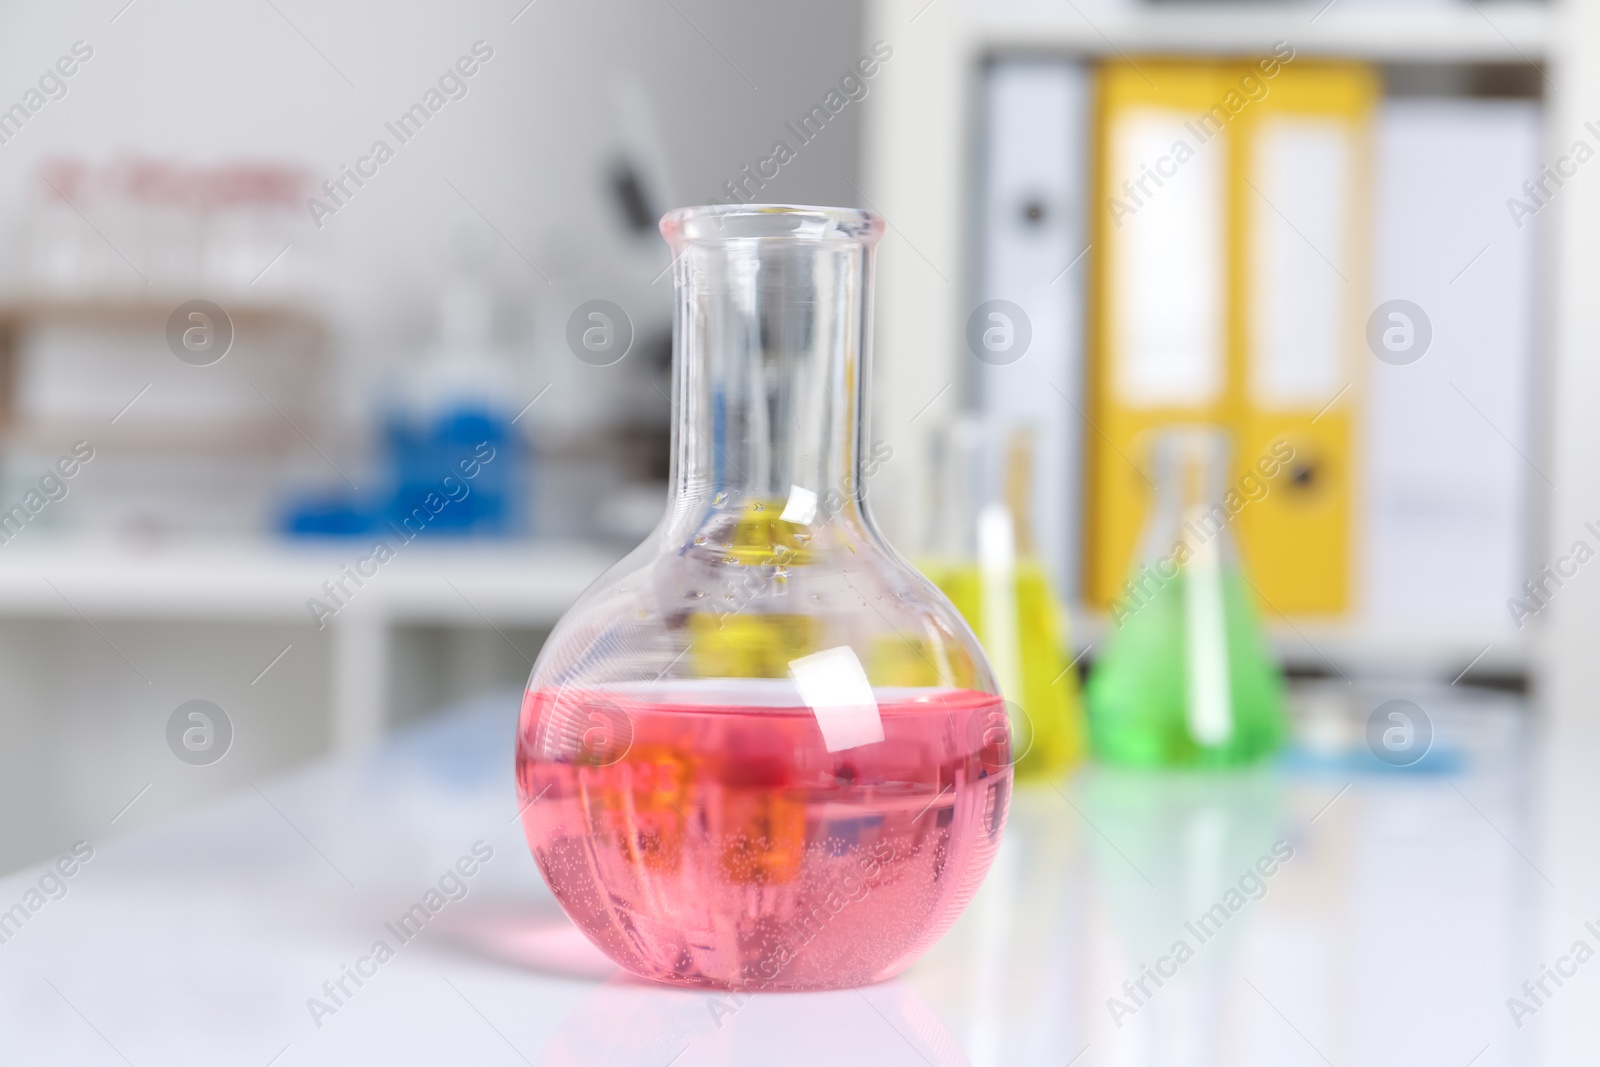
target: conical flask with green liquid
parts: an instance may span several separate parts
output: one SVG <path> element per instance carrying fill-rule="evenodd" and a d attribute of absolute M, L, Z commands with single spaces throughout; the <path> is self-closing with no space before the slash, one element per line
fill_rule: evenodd
<path fill-rule="evenodd" d="M 1227 506 L 1228 440 L 1220 428 L 1176 425 L 1157 432 L 1152 448 L 1156 495 L 1132 574 L 1111 609 L 1111 629 L 1086 689 L 1091 748 L 1098 760 L 1117 765 L 1221 767 L 1251 763 L 1277 750 L 1287 733 L 1282 675 L 1265 647 L 1250 587 L 1228 529 L 1234 514 Z"/>

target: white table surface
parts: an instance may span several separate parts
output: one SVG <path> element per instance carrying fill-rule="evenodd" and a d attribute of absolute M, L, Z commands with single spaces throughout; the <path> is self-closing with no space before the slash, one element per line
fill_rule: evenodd
<path fill-rule="evenodd" d="M 157 829 L 92 845 L 94 853 L 0 950 L 0 1063 L 33 1065 L 582 1064 L 692 1067 L 748 1064 L 1215 1065 L 1425 1065 L 1582 1064 L 1600 1059 L 1600 960 L 1587 962 L 1517 1028 L 1506 1002 L 1581 939 L 1600 950 L 1600 866 L 1595 863 L 1600 741 L 1541 737 L 1514 726 L 1515 716 L 1434 708 L 1445 773 L 1402 773 L 1288 764 L 1243 775 L 1155 776 L 1086 769 L 1062 785 L 1019 789 L 998 862 L 974 903 L 949 935 L 901 978 L 859 991 L 729 998 L 652 986 L 621 975 L 567 923 L 542 883 L 516 825 L 511 753 L 514 694 L 429 724 L 373 750 L 268 781 Z M 307 1000 L 364 954 L 395 920 L 481 839 L 494 854 L 441 912 L 334 1011 L 314 1021 Z M 1278 841 L 1295 851 L 1215 938 L 1202 945 L 1185 928 Z M 1183 937 L 1195 954 L 1118 1027 L 1106 1001 Z M 40 867 L 0 879 L 0 910 L 22 900 L 42 875 Z"/>

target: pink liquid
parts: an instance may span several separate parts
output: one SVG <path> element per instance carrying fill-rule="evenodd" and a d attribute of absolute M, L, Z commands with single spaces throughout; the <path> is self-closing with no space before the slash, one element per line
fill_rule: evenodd
<path fill-rule="evenodd" d="M 1011 783 L 1009 736 L 1003 705 L 995 696 L 963 690 L 895 690 L 878 695 L 884 740 L 830 754 L 809 708 L 673 698 L 644 700 L 613 690 L 580 693 L 530 690 L 524 698 L 516 764 L 524 830 L 537 863 L 564 911 L 614 962 L 640 976 L 673 983 L 755 990 L 837 988 L 880 981 L 904 969 L 950 926 L 966 905 L 992 862 L 1007 812 Z"/>

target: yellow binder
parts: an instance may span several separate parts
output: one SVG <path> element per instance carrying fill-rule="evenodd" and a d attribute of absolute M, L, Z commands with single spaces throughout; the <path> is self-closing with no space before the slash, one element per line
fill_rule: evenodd
<path fill-rule="evenodd" d="M 1097 75 L 1090 327 L 1090 417 L 1085 591 L 1091 603 L 1108 607 L 1126 581 L 1152 489 L 1146 471 L 1151 430 L 1179 421 L 1228 421 L 1228 267 L 1230 128 L 1195 124 L 1226 92 L 1222 69 L 1216 64 L 1143 60 L 1103 64 Z"/>
<path fill-rule="evenodd" d="M 1105 63 L 1097 74 L 1090 330 L 1089 528 L 1085 540 L 1085 591 L 1091 603 L 1108 607 L 1128 578 L 1152 489 L 1145 469 L 1151 430 L 1176 422 L 1202 421 L 1228 426 L 1235 442 L 1235 485 L 1248 499 L 1232 528 L 1266 610 L 1288 613 L 1335 612 L 1345 608 L 1350 579 L 1351 429 L 1365 272 L 1366 130 L 1375 93 L 1373 75 L 1361 65 L 1309 63 L 1282 47 L 1255 59 L 1206 62 L 1141 59 Z M 1258 487 L 1260 459 L 1281 460 L 1287 444 L 1295 457 Z M 1314 229 L 1328 251 L 1304 243 Z"/>
<path fill-rule="evenodd" d="M 1364 65 L 1297 62 L 1284 66 L 1268 94 L 1247 116 L 1246 136 L 1239 138 L 1234 198 L 1236 281 L 1233 326 L 1238 406 L 1235 441 L 1241 471 L 1282 443 L 1293 449 L 1293 457 L 1267 485 L 1268 493 L 1242 510 L 1235 521 L 1239 547 L 1267 609 L 1284 614 L 1337 614 L 1349 608 L 1354 577 L 1353 506 L 1356 471 L 1355 413 L 1358 409 L 1368 291 L 1371 117 L 1378 91 L 1376 76 Z"/>

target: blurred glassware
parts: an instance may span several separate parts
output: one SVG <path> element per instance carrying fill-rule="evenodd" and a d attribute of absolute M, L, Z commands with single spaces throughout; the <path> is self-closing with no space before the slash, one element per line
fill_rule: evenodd
<path fill-rule="evenodd" d="M 0 306 L 0 334 L 9 355 L 0 364 L 0 434 L 10 467 L 27 471 L 83 439 L 97 448 L 97 488 L 50 517 L 70 536 L 156 538 L 194 534 L 249 536 L 271 527 L 278 512 L 281 480 L 309 459 L 322 471 L 328 462 L 318 451 L 340 453 L 323 407 L 335 347 L 326 295 L 319 287 L 322 242 L 305 242 L 307 171 L 285 160 L 237 160 L 198 164 L 174 158 L 125 153 L 98 162 L 61 154 L 45 158 L 30 177 L 20 278 Z"/>
<path fill-rule="evenodd" d="M 439 343 L 423 362 L 405 376 L 404 393 L 387 418 L 385 441 L 393 465 L 394 495 L 388 506 L 388 521 L 404 526 L 421 512 L 426 530 L 437 533 L 504 535 L 520 528 L 522 448 L 507 398 L 515 395 L 513 366 L 493 340 L 493 301 L 487 286 L 469 272 L 459 270 L 441 296 Z M 466 487 L 458 500 L 453 485 Z"/>
<path fill-rule="evenodd" d="M 1085 731 L 1078 675 L 1067 659 L 1067 615 L 1054 596 L 1052 583 L 1036 551 L 1029 492 L 1036 440 L 1031 428 L 969 418 L 958 419 L 936 437 L 934 525 L 920 569 L 948 595 L 980 639 L 1011 706 L 1018 778 L 1056 776 L 1083 760 Z"/>
<path fill-rule="evenodd" d="M 97 165 L 75 157 L 52 157 L 40 165 L 28 232 L 27 287 L 34 298 L 89 300 L 222 296 L 259 302 L 275 299 L 311 300 L 323 273 L 318 242 L 306 242 L 305 195 L 310 189 L 310 172 L 289 163 L 239 160 L 205 165 L 158 157 L 123 155 Z"/>
<path fill-rule="evenodd" d="M 506 536 L 526 529 L 526 444 L 514 424 L 517 416 L 507 398 L 519 395 L 513 362 L 495 340 L 493 294 L 466 252 L 452 251 L 452 275 L 441 294 L 437 344 L 399 375 L 396 391 L 383 400 L 381 448 L 382 488 L 378 493 L 342 490 L 302 495 L 289 503 L 283 525 L 286 533 L 297 536 L 357 536 L 375 532 L 411 539 L 416 536 Z"/>
<path fill-rule="evenodd" d="M 1138 564 L 1111 611 L 1114 627 L 1087 685 L 1090 738 L 1095 756 L 1108 763 L 1147 766 L 1227 766 L 1252 762 L 1274 752 L 1287 736 L 1282 676 L 1265 648 L 1252 596 L 1228 528 L 1232 515 L 1224 505 L 1229 447 L 1224 431 L 1211 426 L 1181 425 L 1158 430 L 1152 445 L 1157 498 L 1142 540 Z"/>

